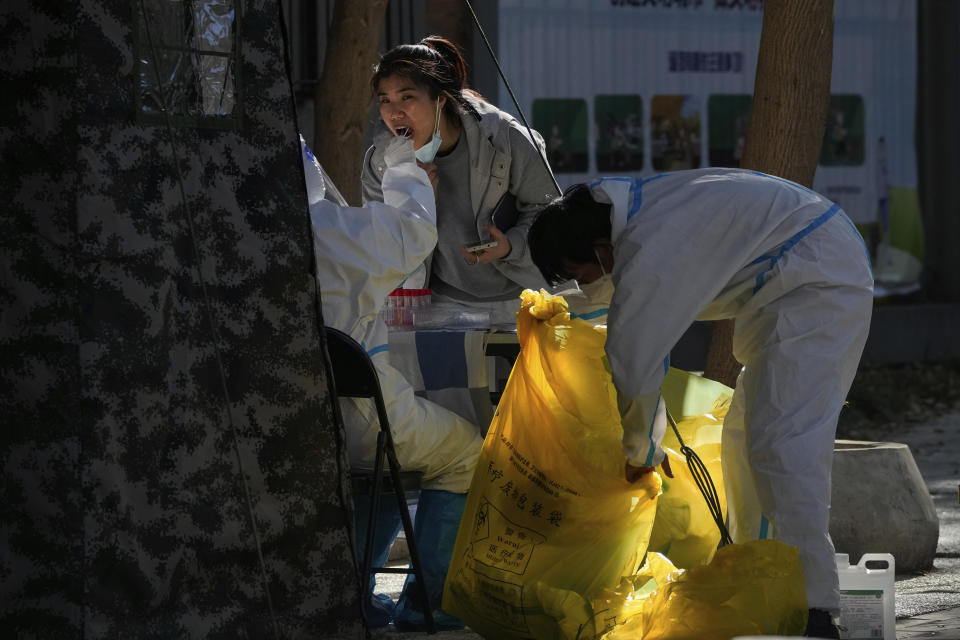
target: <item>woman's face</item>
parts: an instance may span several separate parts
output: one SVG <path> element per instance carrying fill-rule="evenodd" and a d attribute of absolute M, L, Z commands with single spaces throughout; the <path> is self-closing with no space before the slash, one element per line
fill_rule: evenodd
<path fill-rule="evenodd" d="M 437 115 L 438 101 L 430 97 L 428 91 L 418 86 L 410 79 L 404 76 L 392 75 L 380 80 L 377 93 L 381 118 L 394 134 L 412 138 L 416 150 L 430 140 L 433 134 Z M 442 96 L 438 99 L 441 112 L 446 98 Z"/>

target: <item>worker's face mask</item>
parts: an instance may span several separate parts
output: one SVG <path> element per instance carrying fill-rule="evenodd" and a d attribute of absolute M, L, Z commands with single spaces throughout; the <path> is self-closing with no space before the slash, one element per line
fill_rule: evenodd
<path fill-rule="evenodd" d="M 602 303 L 608 307 L 614 291 L 614 285 L 610 274 L 606 274 L 589 283 L 580 285 L 581 291 L 590 302 Z"/>
<path fill-rule="evenodd" d="M 603 262 L 597 251 L 594 246 L 593 250 L 599 266 L 601 271 L 602 277 L 607 277 L 608 275 L 604 269 Z"/>
<path fill-rule="evenodd" d="M 438 96 L 437 103 L 434 134 L 430 140 L 415 151 L 415 156 L 420 162 L 429 163 L 433 161 L 437 152 L 442 144 L 442 138 L 439 131 L 440 127 L 440 100 Z"/>
<path fill-rule="evenodd" d="M 614 290 L 614 285 L 612 280 L 612 276 L 605 271 L 602 261 L 595 248 L 594 251 L 602 275 L 598 278 L 589 283 L 580 285 L 581 292 L 592 302 L 602 303 L 608 305 L 612 297 Z"/>

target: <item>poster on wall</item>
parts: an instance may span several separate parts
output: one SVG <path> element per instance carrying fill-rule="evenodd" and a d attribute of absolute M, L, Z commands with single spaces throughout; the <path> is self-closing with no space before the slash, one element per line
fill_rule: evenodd
<path fill-rule="evenodd" d="M 526 114 L 547 143 L 549 160 L 562 187 L 607 175 L 640 176 L 706 166 L 739 166 L 749 121 L 762 22 L 763 0 L 499 0 L 500 61 Z M 914 144 L 916 65 L 916 9 L 914 0 L 836 0 L 831 94 L 814 189 L 840 204 L 861 230 L 873 260 L 878 297 L 917 290 L 923 251 Z M 500 96 L 508 95 L 501 83 Z"/>

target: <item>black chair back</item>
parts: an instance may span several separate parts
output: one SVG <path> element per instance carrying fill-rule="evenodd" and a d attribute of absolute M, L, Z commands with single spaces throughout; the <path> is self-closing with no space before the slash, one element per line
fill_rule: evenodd
<path fill-rule="evenodd" d="M 332 362 L 334 379 L 336 389 L 338 396 L 349 397 L 374 398 L 381 395 L 381 391 L 377 374 L 373 364 L 361 345 L 344 332 L 331 327 L 326 327 L 326 333 L 328 350 Z"/>

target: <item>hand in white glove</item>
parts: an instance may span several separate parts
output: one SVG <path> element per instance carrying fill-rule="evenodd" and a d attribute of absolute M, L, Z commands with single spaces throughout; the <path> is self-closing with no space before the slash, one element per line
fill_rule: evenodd
<path fill-rule="evenodd" d="M 415 162 L 415 154 L 412 139 L 406 138 L 402 136 L 395 136 L 388 142 L 384 155 L 384 160 L 387 167 L 392 167 L 402 163 L 411 162 Z"/>

